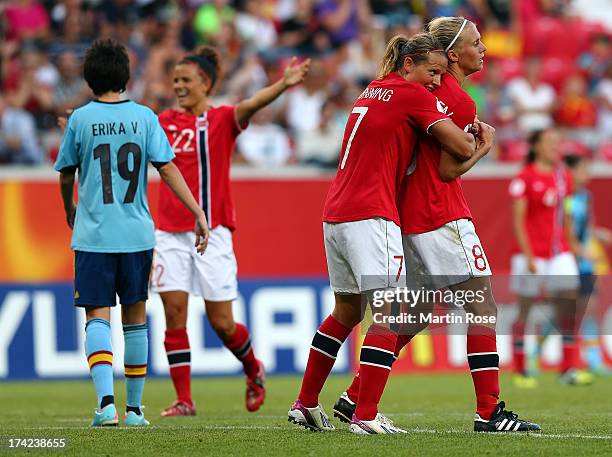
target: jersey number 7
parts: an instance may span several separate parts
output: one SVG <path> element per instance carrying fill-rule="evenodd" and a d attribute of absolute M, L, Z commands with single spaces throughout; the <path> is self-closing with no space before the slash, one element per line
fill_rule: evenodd
<path fill-rule="evenodd" d="M 341 163 L 340 169 L 344 169 L 350 150 L 351 145 L 356 133 L 359 126 L 366 114 L 369 108 L 367 107 L 354 107 L 351 114 L 360 114 L 353 128 L 348 140 L 343 159 Z"/>
<path fill-rule="evenodd" d="M 141 149 L 137 143 L 125 143 L 119 149 L 117 153 L 117 166 L 119 175 L 125 180 L 130 182 L 123 200 L 124 204 L 129 203 L 133 203 L 138 185 L 142 154 Z M 94 148 L 94 160 L 100 159 L 100 164 L 103 189 L 103 200 L 104 204 L 112 204 L 114 200 L 112 181 L 110 150 L 110 144 L 105 143 L 99 145 Z M 128 164 L 130 153 L 133 157 L 133 166 L 131 171 Z"/>

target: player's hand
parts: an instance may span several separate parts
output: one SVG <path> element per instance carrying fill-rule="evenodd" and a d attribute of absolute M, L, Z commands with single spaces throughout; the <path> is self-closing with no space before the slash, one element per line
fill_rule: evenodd
<path fill-rule="evenodd" d="M 291 59 L 288 66 L 285 68 L 284 72 L 283 81 L 286 86 L 289 87 L 293 86 L 302 82 L 308 72 L 311 60 L 307 59 L 299 64 L 297 57 L 293 56 Z"/>
<path fill-rule="evenodd" d="M 475 124 L 478 124 L 478 128 L 479 132 L 476 138 L 480 146 L 490 146 L 493 144 L 495 137 L 495 129 L 490 125 L 483 122 L 479 121 Z"/>
<path fill-rule="evenodd" d="M 207 247 L 209 238 L 209 230 L 207 221 L 204 213 L 201 213 L 199 217 L 196 220 L 195 231 L 196 237 L 195 241 L 195 245 L 197 252 L 201 255 L 203 255 Z"/>
<path fill-rule="evenodd" d="M 528 271 L 532 274 L 536 274 L 537 272 L 537 268 L 536 264 L 535 259 L 534 257 L 528 257 L 527 262 L 528 260 Z"/>
<path fill-rule="evenodd" d="M 480 134 L 480 123 L 476 122 L 475 122 L 471 125 L 470 129 L 470 133 L 476 138 L 478 138 Z"/>
<path fill-rule="evenodd" d="M 74 224 L 76 212 L 76 205 L 72 204 L 72 206 L 66 210 L 66 220 L 68 225 L 71 230 L 74 228 Z"/>
<path fill-rule="evenodd" d="M 68 109 L 65 116 L 58 116 L 57 124 L 63 133 L 66 127 L 68 119 L 73 110 L 72 109 Z"/>

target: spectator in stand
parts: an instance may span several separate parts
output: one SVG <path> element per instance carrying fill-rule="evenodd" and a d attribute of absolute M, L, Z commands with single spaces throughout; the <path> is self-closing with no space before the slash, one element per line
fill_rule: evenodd
<path fill-rule="evenodd" d="M 79 59 L 83 59 L 86 51 L 92 40 L 92 34 L 95 32 L 86 28 L 88 25 L 86 19 L 87 15 L 79 9 L 74 12 L 67 15 L 63 23 L 61 34 L 61 38 L 55 39 L 51 42 L 49 51 L 52 58 L 56 58 L 65 51 L 73 51 Z"/>
<path fill-rule="evenodd" d="M 0 164 L 7 163 L 32 164 L 41 162 L 43 158 L 43 151 L 38 143 L 37 138 L 34 119 L 32 115 L 23 109 L 10 107 L 7 103 L 6 99 L 0 92 Z"/>
<path fill-rule="evenodd" d="M 526 135 L 537 130 L 547 129 L 553 125 L 553 120 L 552 113 L 554 106 L 556 95 L 553 87 L 541 80 L 541 67 L 538 58 L 531 57 L 525 63 L 525 76 L 513 79 L 508 85 L 508 94 L 512 102 L 515 116 L 518 126 L 522 133 Z"/>
<path fill-rule="evenodd" d="M 69 109 L 73 109 L 86 103 L 92 95 L 81 76 L 81 64 L 74 53 L 70 51 L 66 51 L 59 56 L 57 64 L 59 73 L 59 80 L 57 84 L 54 88 L 53 106 L 54 110 L 57 115 L 63 115 Z"/>
<path fill-rule="evenodd" d="M 367 0 L 320 0 L 315 7 L 316 16 L 328 33 L 332 46 L 336 49 L 358 38 L 360 27 L 368 27 L 371 22 L 371 11 Z"/>
<path fill-rule="evenodd" d="M 330 41 L 328 36 L 315 16 L 313 6 L 315 0 L 296 0 L 294 9 L 292 14 L 280 21 L 277 45 L 284 49 L 287 55 L 314 55 L 321 54 L 330 47 Z"/>
<path fill-rule="evenodd" d="M 336 122 L 336 108 L 332 102 L 328 99 L 324 104 L 321 110 L 320 122 L 316 129 L 299 132 L 297 135 L 296 154 L 299 163 L 309 165 L 332 169 L 337 168 L 342 142 L 344 128 L 343 124 Z"/>
<path fill-rule="evenodd" d="M 595 93 L 597 98 L 599 107 L 598 116 L 598 123 L 597 127 L 599 140 L 603 142 L 612 140 L 612 62 L 609 62 L 603 79 L 598 83 L 595 89 Z"/>
<path fill-rule="evenodd" d="M 4 82 L 4 87 L 11 106 L 28 111 L 34 116 L 37 127 L 43 128 L 48 126 L 47 113 L 52 109 L 53 99 L 53 89 L 45 75 L 44 59 L 38 46 L 32 43 L 21 48 L 18 59 Z"/>
<path fill-rule="evenodd" d="M 44 39 L 48 37 L 50 24 L 49 17 L 47 12 L 40 2 L 27 0 L 11 1 L 5 7 L 4 13 L 7 21 L 8 28 L 6 36 L 7 40 L 13 40 L 22 41 L 25 39 Z"/>
<path fill-rule="evenodd" d="M 321 110 L 328 96 L 327 90 L 329 82 L 328 77 L 328 72 L 321 60 L 312 60 L 309 72 L 304 80 L 303 84 L 294 89 L 287 94 L 286 116 L 288 125 L 291 130 L 297 134 L 304 131 L 311 131 L 317 128 L 320 124 Z"/>
<path fill-rule="evenodd" d="M 565 128 L 568 135 L 592 147 L 597 146 L 597 138 L 594 134 L 597 121 L 597 104 L 588 96 L 586 80 L 579 73 L 571 76 L 565 81 L 562 93 L 560 95 L 555 116 L 558 126 Z"/>
<path fill-rule="evenodd" d="M 257 167 L 268 168 L 279 167 L 288 163 L 292 156 L 292 149 L 290 139 L 285 129 L 273 122 L 274 112 L 272 108 L 267 107 L 257 112 L 251 119 L 248 129 L 244 130 L 241 135 L 237 138 L 236 145 L 238 153 L 234 157 L 234 163 L 246 163 Z"/>
<path fill-rule="evenodd" d="M 262 51 L 275 46 L 277 35 L 274 25 L 270 18 L 266 14 L 266 5 L 259 0 L 246 0 L 245 5 L 245 11 L 237 14 L 235 22 L 238 33 L 241 38 L 249 49 L 256 51 Z"/>
<path fill-rule="evenodd" d="M 204 4 L 198 8 L 194 17 L 193 24 L 194 31 L 196 32 L 196 37 L 199 43 L 208 42 L 216 42 L 216 38 L 223 33 L 223 25 L 233 21 L 236 13 L 230 4 L 229 0 L 214 0 Z"/>
<path fill-rule="evenodd" d="M 610 39 L 609 35 L 605 34 L 599 34 L 592 39 L 590 49 L 580 55 L 578 61 L 579 68 L 584 72 L 588 79 L 589 87 L 593 88 L 597 83 L 605 74 L 607 66 L 612 56 L 611 54 Z"/>

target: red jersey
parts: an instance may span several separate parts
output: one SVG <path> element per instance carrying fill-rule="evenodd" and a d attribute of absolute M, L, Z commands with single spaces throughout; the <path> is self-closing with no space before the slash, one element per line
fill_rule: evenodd
<path fill-rule="evenodd" d="M 175 110 L 167 110 L 159 115 L 159 121 L 165 132 L 176 156 L 173 161 L 180 171 L 193 195 L 205 212 L 210 228 L 221 225 L 227 227 L 231 230 L 235 230 L 235 211 L 230 189 L 230 161 L 236 138 L 242 129 L 237 123 L 235 116 L 235 106 L 222 106 L 213 108 L 198 116 Z M 159 229 L 171 232 L 194 231 L 195 218 L 166 184 L 162 182 L 159 195 Z"/>
<path fill-rule="evenodd" d="M 398 207 L 400 212 L 402 234 L 416 234 L 432 231 L 451 221 L 466 218 L 471 220 L 472 216 L 462 191 L 461 177 L 445 183 L 440 177 L 439 168 L 442 150 L 441 144 L 432 136 L 421 136 L 417 145 L 416 166 L 413 172 L 405 181 L 400 192 Z M 442 78 L 441 86 L 432 93 L 438 101 L 438 109 L 447 114 L 459 128 L 469 131 L 476 115 L 476 108 L 475 104 L 468 94 L 461 88 L 457 80 L 451 74 L 445 74 Z"/>
<path fill-rule="evenodd" d="M 571 175 L 565 167 L 559 167 L 550 173 L 537 169 L 535 165 L 529 164 L 510 182 L 509 191 L 512 198 L 517 199 L 525 198 L 527 202 L 527 208 L 525 220 L 525 227 L 529 244 L 534 256 L 542 258 L 549 258 L 558 254 L 569 251 L 569 245 L 566 234 L 564 220 L 565 216 L 564 205 L 565 198 L 571 193 L 572 180 Z M 514 253 L 522 252 L 515 241 Z"/>
<path fill-rule="evenodd" d="M 409 82 L 396 73 L 392 73 L 381 80 L 375 80 L 364 90 L 355 103 L 345 129 L 339 167 L 326 199 L 323 216 L 324 222 L 345 222 L 380 217 L 390 220 L 399 225 L 399 214 L 397 208 L 397 194 L 411 159 L 418 131 L 427 132 L 432 125 L 449 117 L 437 110 L 436 99 L 421 85 Z"/>

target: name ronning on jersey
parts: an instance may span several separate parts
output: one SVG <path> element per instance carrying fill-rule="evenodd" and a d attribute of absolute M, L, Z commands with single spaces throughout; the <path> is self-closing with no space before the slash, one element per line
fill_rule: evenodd
<path fill-rule="evenodd" d="M 375 88 L 366 88 L 361 94 L 358 99 L 364 98 L 375 99 L 386 102 L 390 100 L 393 95 L 394 91 L 393 89 L 384 89 L 380 87 Z"/>

